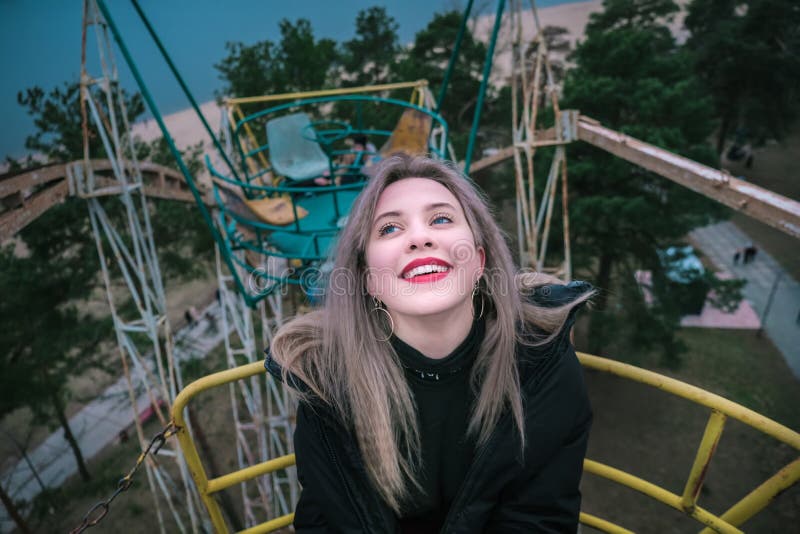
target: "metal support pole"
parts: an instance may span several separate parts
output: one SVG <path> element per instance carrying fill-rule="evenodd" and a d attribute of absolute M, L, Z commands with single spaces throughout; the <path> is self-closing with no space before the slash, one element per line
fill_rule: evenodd
<path fill-rule="evenodd" d="M 464 167 L 464 173 L 468 175 L 469 173 L 477 132 L 480 122 L 481 113 L 492 65 L 494 51 L 502 19 L 505 4 L 505 0 L 498 0 L 498 4 L 496 12 L 492 35 L 487 52 L 484 65 L 483 76 L 480 88 L 468 144 Z"/>
<path fill-rule="evenodd" d="M 196 114 L 204 126 L 214 145 L 226 163 L 230 171 L 237 180 L 241 181 L 234 166 L 231 162 L 226 152 L 201 111 L 194 97 L 162 43 L 156 32 L 140 6 L 138 0 L 132 0 L 134 7 L 150 34 L 153 40 L 190 103 Z"/>
<path fill-rule="evenodd" d="M 460 48 L 474 0 L 469 0 L 469 1 L 464 13 L 458 35 L 448 65 L 436 103 L 434 112 L 439 113 L 443 101 L 447 90 L 452 72 L 459 56 Z"/>

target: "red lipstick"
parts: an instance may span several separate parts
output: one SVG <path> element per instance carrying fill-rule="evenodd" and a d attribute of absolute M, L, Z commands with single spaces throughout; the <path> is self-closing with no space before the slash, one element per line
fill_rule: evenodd
<path fill-rule="evenodd" d="M 407 264 L 401 272 L 400 277 L 409 282 L 416 283 L 421 283 L 434 282 L 447 276 L 452 268 L 452 265 L 445 261 L 438 258 L 430 257 L 413 260 Z M 426 265 L 433 265 L 447 268 L 447 271 L 443 272 L 434 272 L 418 275 L 411 278 L 405 278 L 405 275 L 410 271 L 418 267 Z"/>

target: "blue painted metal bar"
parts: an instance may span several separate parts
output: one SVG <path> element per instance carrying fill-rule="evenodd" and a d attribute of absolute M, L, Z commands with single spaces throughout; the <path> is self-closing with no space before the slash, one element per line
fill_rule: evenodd
<path fill-rule="evenodd" d="M 141 8 L 137 0 L 131 0 L 134 7 L 164 59 L 187 98 L 190 102 L 196 114 L 201 121 L 212 141 L 233 175 L 238 177 L 235 167 L 231 162 L 217 137 L 211 128 L 199 107 L 195 99 L 164 46 L 144 12 Z"/>
<path fill-rule="evenodd" d="M 468 4 L 465 10 L 457 37 L 440 90 L 436 103 L 435 112 L 439 112 L 447 90 L 452 73 L 460 52 L 460 48 L 474 0 L 469 0 Z"/>
<path fill-rule="evenodd" d="M 223 236 L 219 233 L 197 187 L 195 181 L 163 120 L 162 116 L 155 102 L 112 17 L 104 0 L 97 0 L 97 5 L 104 17 L 136 82 L 149 109 L 157 123 L 172 154 L 191 191 L 197 205 L 214 239 L 218 246 L 224 246 Z M 224 259 L 233 277 L 235 284 L 250 306 L 254 306 L 257 301 L 247 298 L 246 288 L 237 273 L 235 266 L 231 260 L 230 255 L 223 254 Z"/>
<path fill-rule="evenodd" d="M 505 0 L 498 0 L 498 2 L 493 30 L 485 61 L 482 82 L 480 88 L 468 144 L 464 168 L 464 173 L 469 174 L 474 148 L 487 86 L 492 65 L 494 51 L 502 19 L 502 15 L 505 7 Z"/>

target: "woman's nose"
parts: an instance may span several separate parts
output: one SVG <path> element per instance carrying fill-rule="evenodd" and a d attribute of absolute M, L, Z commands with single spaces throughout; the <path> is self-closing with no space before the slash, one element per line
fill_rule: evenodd
<path fill-rule="evenodd" d="M 414 250 L 428 248 L 434 248 L 435 242 L 430 233 L 430 230 L 426 227 L 412 227 L 409 232 L 409 242 L 408 244 L 409 250 Z"/>

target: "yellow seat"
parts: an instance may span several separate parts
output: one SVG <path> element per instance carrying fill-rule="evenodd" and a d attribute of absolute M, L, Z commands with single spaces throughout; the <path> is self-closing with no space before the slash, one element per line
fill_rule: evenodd
<path fill-rule="evenodd" d="M 406 108 L 389 138 L 379 151 L 381 156 L 387 156 L 396 152 L 402 152 L 412 156 L 428 154 L 428 141 L 432 125 L 432 117 L 428 114 L 413 108 Z"/>
<path fill-rule="evenodd" d="M 295 215 L 292 206 L 292 201 L 285 195 L 280 197 L 269 197 L 260 199 L 250 200 L 244 199 L 245 205 L 262 221 L 268 224 L 281 226 L 289 224 L 295 221 Z M 301 219 L 309 215 L 307 210 L 298 205 L 296 209 L 298 219 Z"/>
<path fill-rule="evenodd" d="M 246 219 L 255 220 L 277 226 L 287 225 L 295 221 L 295 217 L 292 207 L 292 202 L 288 196 L 272 197 L 267 197 L 260 199 L 246 199 L 238 189 L 221 180 L 213 180 L 219 189 L 226 209 Z M 298 219 L 302 219 L 308 215 L 308 211 L 302 207 L 298 205 L 296 210 Z"/>

